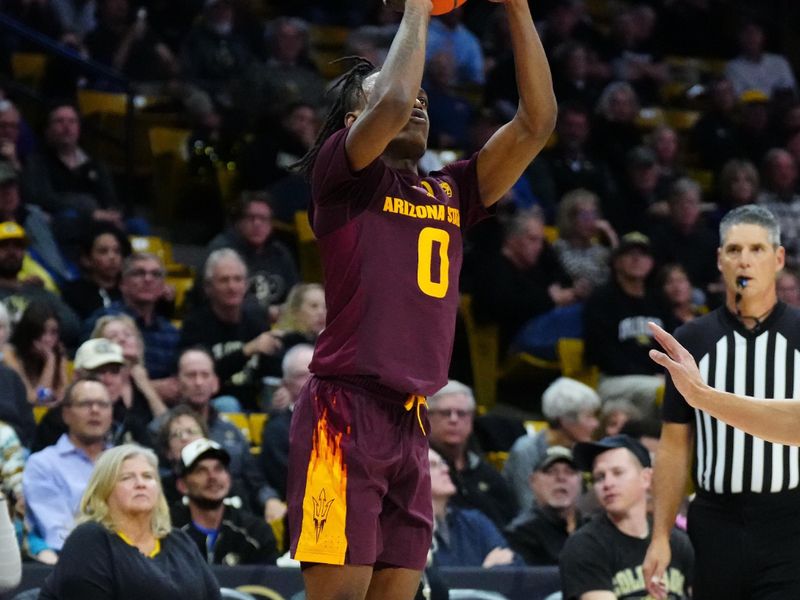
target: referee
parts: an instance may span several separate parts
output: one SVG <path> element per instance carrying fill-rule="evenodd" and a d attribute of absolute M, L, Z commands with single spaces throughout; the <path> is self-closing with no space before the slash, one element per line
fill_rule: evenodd
<path fill-rule="evenodd" d="M 664 425 L 656 459 L 654 479 L 655 511 L 652 540 L 643 566 L 651 594 L 661 598 L 658 585 L 670 560 L 669 535 L 686 488 L 687 468 L 694 449 L 691 472 L 697 494 L 689 509 L 688 531 L 696 553 L 694 597 L 704 600 L 739 599 L 780 600 L 796 597 L 800 586 L 800 461 L 799 448 L 764 441 L 690 406 L 668 379 L 663 408 Z M 757 398 L 800 397 L 800 312 L 776 300 L 775 277 L 784 265 L 785 250 L 780 244 L 780 228 L 773 214 L 761 206 L 749 205 L 732 210 L 721 222 L 718 263 L 726 288 L 726 305 L 679 328 L 675 336 L 696 359 L 703 379 L 717 389 Z"/>

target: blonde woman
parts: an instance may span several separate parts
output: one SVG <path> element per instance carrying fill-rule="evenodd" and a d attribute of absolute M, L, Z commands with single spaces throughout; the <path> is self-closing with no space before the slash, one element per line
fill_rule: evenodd
<path fill-rule="evenodd" d="M 134 320 L 126 314 L 103 316 L 96 322 L 91 338 L 105 338 L 116 343 L 122 348 L 125 364 L 122 369 L 122 389 L 120 398 L 131 417 L 142 422 L 145 426 L 168 409 L 153 386 L 144 366 L 144 343 L 143 338 Z M 136 438 L 140 442 L 147 441 Z"/>
<path fill-rule="evenodd" d="M 194 600 L 217 600 L 221 598 L 217 581 L 190 538 L 179 530 L 172 529 L 168 508 L 159 483 L 157 458 L 151 450 L 131 443 L 108 450 L 98 459 L 80 505 L 77 526 L 66 540 L 56 567 L 45 582 L 40 596 L 41 600 L 142 600 L 173 600 L 177 598 L 190 598 Z"/>
<path fill-rule="evenodd" d="M 604 219 L 600 211 L 600 201 L 596 194 L 583 188 L 573 190 L 564 195 L 559 205 L 557 220 L 559 238 L 552 245 L 562 267 L 577 285 L 589 286 L 590 289 L 608 282 L 610 274 L 609 264 L 611 252 L 618 244 L 618 236 L 609 222 Z"/>
<path fill-rule="evenodd" d="M 322 285 L 315 283 L 302 283 L 293 286 L 288 295 L 275 329 L 282 332 L 282 338 L 284 342 L 284 349 L 297 343 L 314 343 L 319 334 L 325 326 L 326 312 L 325 294 Z M 287 342 L 287 337 L 295 337 L 299 339 Z"/>

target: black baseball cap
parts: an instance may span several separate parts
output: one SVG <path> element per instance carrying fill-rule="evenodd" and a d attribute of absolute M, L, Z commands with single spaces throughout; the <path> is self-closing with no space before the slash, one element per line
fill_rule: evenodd
<path fill-rule="evenodd" d="M 564 462 L 570 465 L 574 469 L 578 469 L 574 459 L 572 451 L 565 447 L 561 446 L 552 446 L 547 448 L 547 451 L 535 466 L 533 471 L 544 471 L 557 462 Z"/>
<path fill-rule="evenodd" d="M 617 246 L 612 252 L 612 257 L 615 258 L 633 249 L 638 249 L 652 256 L 653 252 L 650 238 L 642 233 L 637 231 L 633 231 L 622 236 Z"/>
<path fill-rule="evenodd" d="M 643 467 L 651 467 L 650 453 L 639 441 L 625 434 L 620 434 L 606 437 L 596 442 L 580 442 L 576 444 L 573 449 L 573 454 L 576 464 L 582 471 L 591 472 L 593 468 L 594 461 L 597 456 L 611 449 L 625 448 L 632 452 Z"/>

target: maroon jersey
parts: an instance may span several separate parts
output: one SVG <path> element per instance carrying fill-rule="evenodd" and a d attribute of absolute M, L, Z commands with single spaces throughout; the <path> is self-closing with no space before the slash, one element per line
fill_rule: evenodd
<path fill-rule="evenodd" d="M 452 347 L 459 292 L 459 275 L 462 262 L 462 230 L 488 215 L 479 198 L 476 168 L 477 155 L 422 178 L 415 172 L 391 169 L 379 158 L 358 173 L 352 172 L 345 152 L 346 128 L 330 136 L 320 151 L 313 170 L 310 221 L 318 241 L 324 269 L 328 321 L 317 342 L 310 370 L 318 376 L 368 376 L 399 392 L 431 395 L 446 383 Z"/>

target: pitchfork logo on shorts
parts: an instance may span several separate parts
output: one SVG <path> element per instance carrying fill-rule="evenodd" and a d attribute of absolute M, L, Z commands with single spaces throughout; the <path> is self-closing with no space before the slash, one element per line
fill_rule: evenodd
<path fill-rule="evenodd" d="M 316 539 L 318 543 L 321 534 L 326 522 L 330 508 L 336 498 L 328 500 L 324 487 L 320 492 L 318 498 L 311 498 L 314 505 L 314 524 Z"/>

